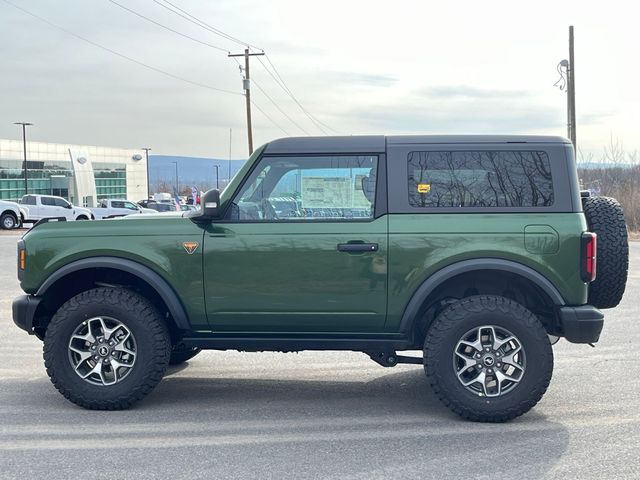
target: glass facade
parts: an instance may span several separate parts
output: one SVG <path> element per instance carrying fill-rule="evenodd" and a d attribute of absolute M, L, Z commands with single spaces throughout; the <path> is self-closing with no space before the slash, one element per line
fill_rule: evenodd
<path fill-rule="evenodd" d="M 144 152 L 132 149 L 58 144 L 37 142 L 27 142 L 27 168 L 28 180 L 27 189 L 29 194 L 40 194 L 61 196 L 77 205 L 83 205 L 88 195 L 94 195 L 86 192 L 76 192 L 79 184 L 74 177 L 74 166 L 84 165 L 92 165 L 95 188 L 96 201 L 107 198 L 132 198 L 136 200 L 147 197 L 146 166 Z M 0 199 L 5 200 L 17 201 L 25 194 L 23 141 L 0 139 Z M 72 158 L 79 163 L 72 165 Z"/>
<path fill-rule="evenodd" d="M 112 163 L 93 162 L 94 175 L 96 185 L 97 199 L 100 200 L 108 198 L 119 198 L 126 199 L 127 195 L 126 169 L 124 165 L 120 165 Z"/>
<path fill-rule="evenodd" d="M 59 186 L 59 178 L 63 177 L 67 178 L 72 177 L 73 174 L 70 161 L 65 162 L 57 161 L 27 161 L 28 192 L 32 194 L 44 194 L 53 195 L 55 191 L 62 190 Z M 22 197 L 25 191 L 24 170 L 24 160 L 6 159 L 0 158 L 0 199 L 5 200 L 16 200 Z"/>

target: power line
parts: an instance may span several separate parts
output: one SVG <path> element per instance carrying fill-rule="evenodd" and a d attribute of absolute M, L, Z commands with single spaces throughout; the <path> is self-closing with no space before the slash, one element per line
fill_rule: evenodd
<path fill-rule="evenodd" d="M 339 132 L 329 126 L 320 120 L 309 112 L 296 100 L 295 101 L 300 107 L 313 121 L 318 123 L 334 133 L 339 135 Z M 280 80 L 282 84 L 292 97 L 294 97 L 293 92 L 289 89 L 284 80 L 275 66 L 268 55 L 264 55 L 276 75 Z"/>
<path fill-rule="evenodd" d="M 54 28 L 94 46 L 138 65 L 179 81 L 211 90 L 229 94 L 243 96 L 241 93 L 223 89 L 191 80 L 171 73 L 145 63 L 104 46 L 66 29 L 44 18 L 25 9 L 14 4 L 8 0 L 0 0 L 16 9 L 21 11 L 26 14 L 41 21 Z"/>
<path fill-rule="evenodd" d="M 253 100 L 249 99 L 249 102 L 257 108 L 266 118 L 270 120 L 273 125 L 274 125 L 282 131 L 289 136 L 289 133 L 269 116 L 257 105 L 255 103 Z M 240 75 L 244 81 L 247 78 L 242 74 L 243 68 L 240 62 L 236 56 L 232 56 L 233 60 L 238 64 L 239 70 Z M 264 93 L 266 97 L 270 99 L 278 109 L 280 109 L 278 106 L 254 80 L 254 82 L 259 89 Z M 250 145 L 250 149 L 252 148 Z"/>
<path fill-rule="evenodd" d="M 231 41 L 243 46 L 247 46 L 254 50 L 258 50 L 264 54 L 264 49 L 243 41 L 218 29 L 176 5 L 168 0 L 152 0 L 153 2 L 192 23 L 199 26 L 204 29 Z M 267 60 L 271 66 L 274 73 L 258 58 L 261 64 L 273 79 L 298 106 L 309 119 L 323 134 L 327 135 L 326 129 L 338 134 L 336 130 L 330 127 L 310 113 L 297 99 L 287 85 L 268 55 L 265 54 Z"/>
<path fill-rule="evenodd" d="M 200 44 L 207 46 L 226 53 L 230 53 L 227 49 L 214 45 L 178 31 L 170 27 L 164 25 L 142 14 L 131 9 L 126 6 L 119 3 L 114 0 L 106 0 L 111 3 L 129 12 L 134 15 L 171 32 Z"/>
<path fill-rule="evenodd" d="M 251 104 L 259 111 L 275 126 L 288 136 L 291 136 L 285 129 L 278 124 L 261 108 L 252 100 L 251 99 Z"/>
<path fill-rule="evenodd" d="M 266 56 L 267 60 L 273 69 L 273 73 L 271 70 L 259 57 L 258 60 L 265 70 L 272 78 L 287 94 L 309 119 L 324 135 L 328 135 L 327 130 L 329 130 L 337 134 L 340 133 L 330 127 L 318 119 L 307 110 L 295 96 L 286 84 L 277 70 L 267 55 Z"/>
<path fill-rule="evenodd" d="M 162 0 L 162 2 L 158 0 L 152 0 L 153 2 L 188 21 L 217 35 L 243 46 L 248 46 L 261 51 L 264 52 L 264 50 L 241 40 L 207 23 L 186 11 L 168 0 Z"/>
<path fill-rule="evenodd" d="M 299 124 L 284 111 L 272 98 L 258 83 L 254 78 L 253 83 L 274 106 L 292 123 L 304 133 L 307 135 L 311 134 L 307 131 Z"/>

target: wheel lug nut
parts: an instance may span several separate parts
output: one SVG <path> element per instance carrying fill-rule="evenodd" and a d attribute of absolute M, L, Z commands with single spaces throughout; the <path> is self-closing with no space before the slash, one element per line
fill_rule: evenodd
<path fill-rule="evenodd" d="M 93 344 L 91 347 L 91 350 L 95 350 L 96 348 L 95 344 L 94 346 Z"/>
<path fill-rule="evenodd" d="M 487 347 L 484 349 L 488 352 L 491 350 L 489 349 L 491 348 Z"/>
<path fill-rule="evenodd" d="M 497 367 L 501 367 L 501 363 L 497 363 Z"/>

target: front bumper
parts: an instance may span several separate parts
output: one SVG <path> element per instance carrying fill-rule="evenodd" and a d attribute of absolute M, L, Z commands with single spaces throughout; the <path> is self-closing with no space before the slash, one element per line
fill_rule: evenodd
<path fill-rule="evenodd" d="M 596 308 L 590 305 L 584 305 L 580 306 L 566 306 L 558 308 L 558 317 L 563 335 L 567 341 L 574 343 L 594 343 L 598 341 L 604 322 L 604 316 L 602 312 Z"/>
<path fill-rule="evenodd" d="M 14 299 L 12 305 L 12 310 L 13 320 L 16 325 L 30 334 L 34 333 L 33 328 L 35 313 L 38 306 L 42 299 L 32 295 L 23 295 Z"/>

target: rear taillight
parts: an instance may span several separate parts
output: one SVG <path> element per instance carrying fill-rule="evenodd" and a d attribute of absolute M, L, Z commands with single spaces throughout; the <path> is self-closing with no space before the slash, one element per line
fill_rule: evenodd
<path fill-rule="evenodd" d="M 582 234 L 581 241 L 581 277 L 584 282 L 588 283 L 594 281 L 596 277 L 597 255 L 597 234 L 590 232 L 586 232 Z"/>

